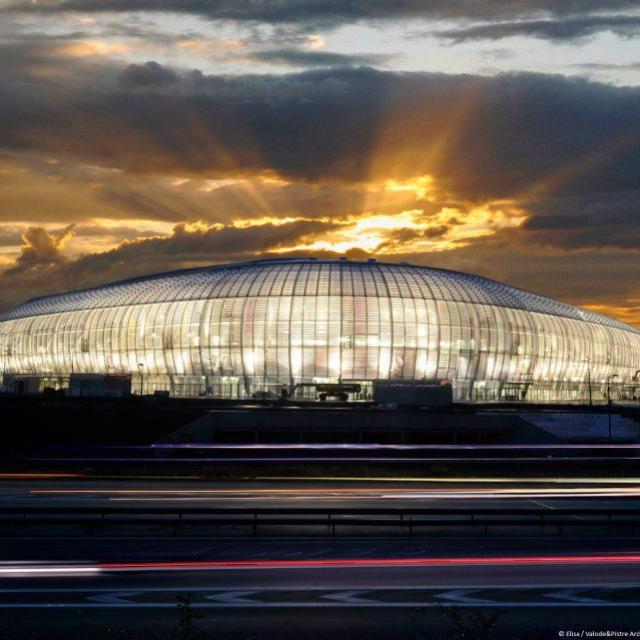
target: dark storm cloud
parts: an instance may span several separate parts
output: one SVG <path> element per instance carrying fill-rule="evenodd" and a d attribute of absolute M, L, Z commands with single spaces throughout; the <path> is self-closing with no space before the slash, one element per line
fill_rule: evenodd
<path fill-rule="evenodd" d="M 307 235 L 320 233 L 335 228 L 335 224 L 326 222 L 303 220 L 281 225 L 267 224 L 245 228 L 232 227 L 193 229 L 182 223 L 175 226 L 170 236 L 145 239 L 123 244 L 111 251 L 99 254 L 92 254 L 76 261 L 77 267 L 98 273 L 102 265 L 106 266 L 113 263 L 134 263 L 140 260 L 145 260 L 145 256 L 179 258 L 183 260 L 206 260 L 213 256 L 227 257 L 252 256 L 259 253 L 275 249 L 299 240 Z"/>
<path fill-rule="evenodd" d="M 278 76 L 207 76 L 197 72 L 181 74 L 176 82 L 128 86 L 121 81 L 131 75 L 131 66 L 116 81 L 114 68 L 93 65 L 85 70 L 70 70 L 68 78 L 25 80 L 19 71 L 0 73 L 0 145 L 9 149 L 60 154 L 93 164 L 136 173 L 250 176 L 270 171 L 293 180 L 347 182 L 435 174 L 454 195 L 473 198 L 512 197 L 542 181 L 559 182 L 556 174 L 567 173 L 556 188 L 613 191 L 637 186 L 637 167 L 640 160 L 640 89 L 619 88 L 578 79 L 526 74 L 485 77 L 386 73 L 364 68 L 324 70 Z M 154 64 L 153 75 L 173 78 L 173 72 Z"/>
<path fill-rule="evenodd" d="M 4 272 L 6 276 L 13 276 L 44 267 L 51 267 L 63 263 L 64 259 L 61 249 L 64 243 L 74 233 L 74 225 L 70 225 L 52 234 L 41 227 L 31 227 L 22 236 L 22 247 L 13 267 Z"/>
<path fill-rule="evenodd" d="M 469 27 L 430 32 L 438 37 L 456 43 L 472 40 L 497 40 L 517 36 L 525 36 L 557 41 L 572 41 L 582 39 L 603 31 L 609 31 L 621 36 L 630 37 L 637 35 L 640 31 L 640 17 L 631 15 L 615 15 L 611 16 L 593 15 L 550 20 L 546 19 L 473 25 Z"/>
<path fill-rule="evenodd" d="M 376 54 L 344 54 L 327 51 L 319 51 L 291 48 L 260 51 L 249 54 L 247 58 L 261 62 L 306 67 L 332 67 L 345 66 L 376 65 L 387 62 L 395 56 Z"/>
<path fill-rule="evenodd" d="M 615 247 L 636 251 L 640 249 L 640 187 L 619 192 L 552 195 L 532 203 L 532 215 L 524 224 L 522 228 L 529 242 L 558 247 L 568 250 L 588 248 Z"/>
<path fill-rule="evenodd" d="M 618 192 L 608 193 L 570 194 L 564 197 L 560 196 L 549 196 L 536 204 L 535 209 L 538 215 L 525 223 L 525 227 L 533 230 L 554 229 L 577 229 L 586 224 L 594 226 L 620 225 L 630 227 L 640 215 L 640 190 L 630 190 Z"/>
<path fill-rule="evenodd" d="M 453 202 L 482 202 L 506 198 L 518 201 L 532 216 L 531 226 L 541 216 L 582 215 L 586 227 L 600 229 L 593 240 L 588 233 L 574 236 L 583 242 L 629 246 L 621 230 L 598 222 L 619 211 L 621 194 L 638 202 L 640 153 L 640 90 L 554 76 L 520 74 L 486 77 L 415 73 L 387 73 L 365 68 L 331 69 L 284 75 L 208 76 L 196 71 L 183 73 L 152 63 L 128 68 L 63 60 L 53 77 L 26 74 L 20 59 L 14 57 L 0 71 L 0 146 L 14 153 L 38 153 L 115 171 L 114 175 L 252 179 L 275 174 L 295 185 L 356 184 L 433 174 L 438 189 Z M 149 192 L 118 189 L 117 183 L 101 180 L 105 197 L 124 208 L 168 220 L 193 219 L 185 209 L 186 200 Z M 229 187 L 212 195 L 211 210 L 222 210 L 227 202 L 243 200 L 242 190 Z M 301 194 L 315 204 L 315 211 L 335 216 L 333 201 L 319 190 Z M 541 242 L 569 242 L 532 226 L 524 228 Z M 244 200 L 247 213 L 270 214 L 269 202 L 258 210 L 259 198 Z M 287 210 L 285 189 L 272 196 L 273 210 Z M 638 227 L 638 206 L 629 206 L 625 225 Z M 198 200 L 199 218 L 208 219 L 205 200 Z M 598 202 L 598 210 L 588 215 L 583 211 Z M 356 202 L 353 192 L 344 195 Z"/>
<path fill-rule="evenodd" d="M 121 73 L 120 80 L 124 85 L 135 86 L 165 85 L 178 81 L 178 77 L 176 73 L 166 67 L 162 66 L 156 62 L 151 61 L 144 64 L 131 64 Z"/>
<path fill-rule="evenodd" d="M 275 23 L 291 23 L 298 24 L 319 23 L 334 24 L 366 19 L 426 18 L 433 19 L 467 18 L 478 19 L 506 18 L 527 15 L 561 15 L 582 14 L 597 11 L 628 9 L 638 7 L 638 0 L 485 0 L 481 2 L 470 2 L 466 0 L 285 0 L 258 2 L 254 0 L 40 0 L 36 3 L 29 0 L 11 0 L 5 3 L 6 10 L 36 13 L 51 13 L 69 11 L 92 12 L 126 12 L 153 11 L 187 13 L 200 15 L 213 19 Z"/>

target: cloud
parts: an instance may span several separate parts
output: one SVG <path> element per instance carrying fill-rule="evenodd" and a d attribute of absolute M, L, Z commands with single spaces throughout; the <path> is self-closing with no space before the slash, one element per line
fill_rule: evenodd
<path fill-rule="evenodd" d="M 136 87 L 159 86 L 173 83 L 178 81 L 178 76 L 174 71 L 153 61 L 149 61 L 144 64 L 131 64 L 124 70 L 120 76 L 120 82 L 126 86 Z"/>
<path fill-rule="evenodd" d="M 196 176 L 187 178 L 167 175 L 133 174 L 107 168 L 81 164 L 71 158 L 54 160 L 45 156 L 18 153 L 0 156 L 0 224 L 46 224 L 50 227 L 74 221 L 78 223 L 77 234 L 82 236 L 81 227 L 90 218 L 121 224 L 132 219 L 137 228 L 144 232 L 180 221 L 230 224 L 235 221 L 257 218 L 300 218 L 343 217 L 374 209 L 392 214 L 417 207 L 426 208 L 421 181 L 400 184 L 386 181 L 363 183 L 292 181 L 267 176 L 218 179 Z M 440 203 L 445 207 L 449 204 L 446 199 Z M 15 244 L 19 244 L 19 232 Z"/>
<path fill-rule="evenodd" d="M 31 227 L 22 236 L 22 247 L 13 267 L 6 271 L 6 275 L 15 275 L 29 270 L 33 270 L 60 264 L 65 261 L 61 250 L 65 243 L 73 234 L 74 225 L 69 225 L 63 229 L 52 233 L 47 231 L 42 227 Z"/>
<path fill-rule="evenodd" d="M 574 193 L 550 195 L 532 204 L 531 211 L 533 215 L 522 226 L 529 242 L 571 250 L 615 247 L 637 252 L 640 248 L 640 188 L 608 193 Z"/>
<path fill-rule="evenodd" d="M 149 260 L 206 261 L 212 256 L 234 258 L 240 256 L 251 256 L 267 251 L 272 251 L 288 244 L 335 227 L 335 223 L 330 221 L 294 220 L 284 224 L 266 222 L 244 227 L 182 223 L 176 224 L 169 235 L 135 239 L 124 242 L 110 251 L 82 256 L 72 261 L 65 259 L 61 250 L 66 240 L 70 238 L 74 231 L 73 224 L 57 232 L 48 232 L 42 227 L 31 227 L 22 237 L 23 245 L 22 250 L 16 261 L 16 267 L 6 271 L 4 275 L 13 275 L 45 265 L 51 268 L 75 271 L 79 270 L 85 275 L 104 277 L 103 269 L 113 270 L 114 266 L 135 269 L 135 264 Z M 96 233 L 90 228 L 83 232 Z"/>
<path fill-rule="evenodd" d="M 482 77 L 416 73 L 387 73 L 365 68 L 321 70 L 284 75 L 213 76 L 195 72 L 179 73 L 157 65 L 135 68 L 136 74 L 152 71 L 153 77 L 178 78 L 172 82 L 128 84 L 132 69 L 93 65 L 85 71 L 81 66 L 66 80 L 26 82 L 20 72 L 0 78 L 0 93 L 8 97 L 0 105 L 0 145 L 13 152 L 38 152 L 136 175 L 181 175 L 185 177 L 246 178 L 272 174 L 291 181 L 354 183 L 434 174 L 442 188 L 456 197 L 476 199 L 519 196 L 526 190 L 557 189 L 615 190 L 637 187 L 640 89 L 614 87 L 576 79 L 528 74 Z"/>
<path fill-rule="evenodd" d="M 635 62 L 622 64 L 610 63 L 599 63 L 592 62 L 588 63 L 582 63 L 573 65 L 574 67 L 588 71 L 636 71 L 640 70 L 640 62 Z"/>
<path fill-rule="evenodd" d="M 248 54 L 247 58 L 264 63 L 302 67 L 328 67 L 377 65 L 387 62 L 395 56 L 379 54 L 344 54 L 327 51 L 309 50 L 288 48 L 259 51 Z"/>
<path fill-rule="evenodd" d="M 514 51 L 504 48 L 495 48 L 480 52 L 480 57 L 491 60 L 504 60 L 514 56 Z"/>
<path fill-rule="evenodd" d="M 511 37 L 520 36 L 532 37 L 556 41 L 576 41 L 593 35 L 599 32 L 608 31 L 624 37 L 632 37 L 640 33 L 640 16 L 630 15 L 594 15 L 590 16 L 575 16 L 559 19 L 524 20 L 483 24 L 446 30 L 429 32 L 425 35 L 434 35 L 441 39 L 448 40 L 454 43 L 459 43 L 472 40 L 498 40 Z"/>
<path fill-rule="evenodd" d="M 42 227 L 32 227 L 23 235 L 21 252 L 14 265 L 0 273 L 0 285 L 6 293 L 3 297 L 2 307 L 6 308 L 24 299 L 48 292 L 96 285 L 107 281 L 171 269 L 231 261 L 251 259 L 284 246 L 301 241 L 308 236 L 321 233 L 336 226 L 332 221 L 294 220 L 285 224 L 269 222 L 246 227 L 176 224 L 169 235 L 125 241 L 112 250 L 92 253 L 73 258 L 64 255 L 61 249 L 74 232 L 73 225 L 55 232 L 48 232 Z"/>
<path fill-rule="evenodd" d="M 21 244 L 22 240 L 22 236 L 21 229 L 15 225 L 4 225 L 0 227 L 0 247 L 5 248 Z"/>
<path fill-rule="evenodd" d="M 105 12 L 164 12 L 194 14 L 215 20 L 223 20 L 261 22 L 275 24 L 301 24 L 318 23 L 330 25 L 363 20 L 416 19 L 485 19 L 508 18 L 531 15 L 566 15 L 637 8 L 638 0 L 488 0 L 481 2 L 470 2 L 466 0 L 404 0 L 400 3 L 387 0 L 360 0 L 356 2 L 346 2 L 342 0 L 280 0 L 276 2 L 257 2 L 250 0 L 42 0 L 35 2 L 29 0 L 7 0 L 5 4 L 5 11 L 46 14 L 71 11 L 92 13 Z"/>
<path fill-rule="evenodd" d="M 612 223 L 623 198 L 638 203 L 637 168 L 640 164 L 640 88 L 616 87 L 575 78 L 530 74 L 509 74 L 489 77 L 419 73 L 393 73 L 364 68 L 323 69 L 282 75 L 218 76 L 169 68 L 154 62 L 130 66 L 65 59 L 66 75 L 51 78 L 25 75 L 21 59 L 13 58 L 0 72 L 0 145 L 9 156 L 48 158 L 37 170 L 42 179 L 33 179 L 33 172 L 14 178 L 0 174 L 0 200 L 6 221 L 14 220 L 29 191 L 40 194 L 37 205 L 45 219 L 62 221 L 89 207 L 94 218 L 115 216 L 176 221 L 200 220 L 229 222 L 234 217 L 277 216 L 327 217 L 377 210 L 387 213 L 423 208 L 417 198 L 373 204 L 369 185 L 390 181 L 407 182 L 430 175 L 438 192 L 431 201 L 465 210 L 499 200 L 515 203 L 532 218 L 523 228 L 534 240 L 574 249 L 594 243 L 629 247 L 632 233 L 623 233 L 623 225 L 638 226 L 631 207 L 624 223 Z M 537 218 L 569 214 L 581 215 L 585 230 L 598 228 L 597 236 L 586 231 L 570 240 L 535 228 Z M 50 194 L 56 192 L 57 213 L 55 218 Z M 595 202 L 600 209 L 587 217 Z"/>

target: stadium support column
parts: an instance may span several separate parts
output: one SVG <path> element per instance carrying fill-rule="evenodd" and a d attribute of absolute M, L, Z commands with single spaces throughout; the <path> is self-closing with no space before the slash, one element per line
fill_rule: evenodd
<path fill-rule="evenodd" d="M 142 363 L 138 363 L 138 367 L 140 379 L 140 395 L 142 398 L 143 392 L 143 384 L 144 380 L 143 375 L 144 364 Z"/>
<path fill-rule="evenodd" d="M 613 441 L 612 434 L 612 429 L 611 414 L 612 404 L 610 390 L 610 384 L 611 380 L 619 376 L 615 373 L 614 375 L 607 377 L 607 404 L 608 424 L 609 438 L 609 442 L 611 445 Z"/>

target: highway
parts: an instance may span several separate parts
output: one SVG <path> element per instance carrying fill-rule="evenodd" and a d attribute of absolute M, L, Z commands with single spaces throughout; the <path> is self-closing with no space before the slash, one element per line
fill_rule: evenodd
<path fill-rule="evenodd" d="M 167 631 L 177 625 L 177 597 L 187 596 L 195 613 L 203 616 L 198 626 L 226 637 L 312 638 L 321 637 L 377 638 L 415 637 L 423 624 L 442 633 L 452 632 L 446 608 L 464 617 L 480 610 L 482 616 L 499 615 L 498 630 L 506 637 L 543 637 L 543 633 L 557 636 L 559 629 L 636 629 L 640 597 L 640 556 L 586 552 L 550 556 L 548 551 L 524 558 L 508 555 L 485 557 L 481 565 L 470 561 L 483 556 L 439 557 L 447 562 L 411 564 L 405 557 L 405 565 L 390 565 L 385 558 L 344 558 L 336 565 L 319 565 L 300 550 L 294 566 L 259 560 L 249 567 L 180 566 L 169 569 L 158 562 L 132 567 L 104 563 L 95 574 L 63 574 L 70 566 L 57 565 L 59 572 L 40 577 L 28 573 L 0 579 L 0 616 L 6 629 L 37 634 L 46 630 L 46 638 L 66 638 L 89 631 L 97 639 L 103 629 Z"/>
<path fill-rule="evenodd" d="M 440 535 L 364 535 L 332 536 L 264 531 L 255 536 L 234 532 L 100 532 L 89 535 L 39 531 L 0 537 L 0 626 L 5 638 L 109 638 L 119 630 L 165 632 L 179 624 L 178 597 L 186 597 L 199 618 L 196 625 L 220 638 L 347 638 L 450 637 L 456 629 L 451 612 L 464 621 L 476 611 L 486 619 L 497 614 L 497 637 L 522 638 L 558 637 L 559 630 L 638 630 L 637 609 L 640 605 L 640 539 L 627 534 L 566 536 L 463 533 Z M 501 477 L 480 482 L 456 480 L 326 481 L 211 482 L 67 478 L 13 478 L 0 482 L 0 505 L 135 505 L 142 512 L 151 505 L 205 504 L 209 506 L 314 504 L 362 507 L 386 503 L 417 506 L 529 505 L 552 510 L 578 504 L 619 504 L 640 509 L 639 483 L 636 479 L 566 480 L 559 478 L 524 482 Z"/>

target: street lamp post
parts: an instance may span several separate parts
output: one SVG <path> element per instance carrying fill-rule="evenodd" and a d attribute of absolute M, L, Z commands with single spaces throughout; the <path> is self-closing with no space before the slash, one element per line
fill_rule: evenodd
<path fill-rule="evenodd" d="M 586 361 L 587 363 L 587 370 L 588 386 L 589 402 L 589 406 L 593 406 L 592 395 L 591 375 L 590 370 L 590 359 L 587 355 Z"/>
<path fill-rule="evenodd" d="M 143 392 L 143 370 L 144 364 L 142 363 L 138 363 L 138 367 L 140 378 L 140 395 L 142 398 Z"/>
<path fill-rule="evenodd" d="M 611 445 L 613 441 L 612 438 L 612 433 L 611 412 L 612 404 L 610 392 L 610 381 L 619 376 L 615 373 L 614 375 L 607 377 L 607 397 L 608 419 L 609 442 Z"/>

